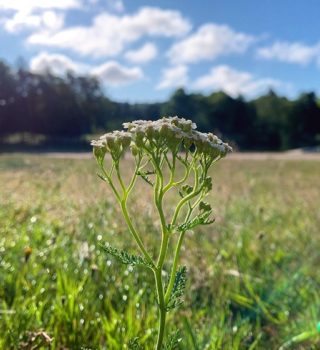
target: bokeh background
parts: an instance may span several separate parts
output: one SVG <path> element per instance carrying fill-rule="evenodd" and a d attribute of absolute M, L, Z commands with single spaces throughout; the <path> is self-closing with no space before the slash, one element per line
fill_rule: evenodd
<path fill-rule="evenodd" d="M 307 5 L 300 1 L 262 1 L 258 4 L 252 0 L 241 1 L 165 1 L 82 0 L 40 1 L 36 0 L 18 1 L 0 0 L 0 60 L 0 132 L 1 148 L 7 150 L 26 148 L 88 149 L 88 135 L 120 127 L 124 120 L 157 118 L 162 115 L 177 115 L 191 118 L 204 130 L 210 130 L 222 135 L 240 150 L 282 150 L 306 147 L 316 147 L 320 142 L 319 76 L 320 54 L 319 29 L 318 17 L 319 7 L 318 1 L 309 1 Z"/>

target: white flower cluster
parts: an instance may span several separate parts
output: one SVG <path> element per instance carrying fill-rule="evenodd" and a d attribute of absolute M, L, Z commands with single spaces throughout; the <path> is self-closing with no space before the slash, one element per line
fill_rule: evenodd
<path fill-rule="evenodd" d="M 233 150 L 228 144 L 224 143 L 216 136 L 210 133 L 207 134 L 196 131 L 196 124 L 191 121 L 183 118 L 173 117 L 165 117 L 156 121 L 139 120 L 122 124 L 127 131 L 115 131 L 101 136 L 100 139 L 91 143 L 95 150 L 99 149 L 112 154 L 121 154 L 130 146 L 135 149 L 140 149 L 146 146 L 159 146 L 163 147 L 164 145 L 170 149 L 176 149 L 179 145 L 183 145 L 187 149 L 194 145 L 199 153 L 208 155 L 213 158 L 220 157 L 224 157 L 227 153 Z"/>

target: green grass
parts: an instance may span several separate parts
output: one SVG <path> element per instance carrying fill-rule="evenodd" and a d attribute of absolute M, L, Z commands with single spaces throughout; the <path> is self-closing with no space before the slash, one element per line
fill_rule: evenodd
<path fill-rule="evenodd" d="M 63 160 L 20 155 L 22 156 L 0 156 L 0 349 L 48 349 L 42 331 L 53 339 L 50 349 L 126 349 L 130 339 L 138 336 L 145 349 L 153 349 L 156 321 L 155 297 L 150 286 L 154 277 L 144 269 L 127 267 L 102 253 L 98 243 L 109 242 L 116 247 L 136 251 L 110 191 L 96 176 L 97 169 L 93 160 Z M 320 235 L 320 161 L 242 161 L 224 159 L 212 169 L 214 188 L 210 199 L 215 211 L 216 221 L 213 225 L 188 234 L 182 253 L 182 262 L 188 267 L 189 277 L 185 303 L 175 317 L 169 315 L 170 332 L 181 329 L 180 350 L 251 349 L 276 349 L 286 343 L 290 349 L 320 349 L 320 334 L 315 331 L 320 318 Z M 152 213 L 152 194 L 146 185 L 133 196 L 132 212 L 143 232 L 147 246 L 151 249 L 159 244 L 158 223 Z M 304 332 L 312 332 L 303 340 L 294 337 Z M 31 255 L 26 259 L 26 246 L 32 249 Z M 172 210 L 170 197 L 166 209 Z"/>

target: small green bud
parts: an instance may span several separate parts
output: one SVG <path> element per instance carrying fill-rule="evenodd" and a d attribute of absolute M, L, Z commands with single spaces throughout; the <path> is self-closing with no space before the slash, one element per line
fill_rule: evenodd
<path fill-rule="evenodd" d="M 94 155 L 98 162 L 99 162 L 103 161 L 106 153 L 106 151 L 105 147 L 101 148 L 103 147 L 93 147 L 93 151 Z"/>
<path fill-rule="evenodd" d="M 135 142 L 137 147 L 143 147 L 145 143 L 144 140 L 144 133 L 142 131 L 138 131 L 137 133 L 136 131 L 136 135 Z"/>
<path fill-rule="evenodd" d="M 122 145 L 123 149 L 125 149 L 129 147 L 131 142 L 131 137 L 127 136 L 123 136 L 121 140 Z"/>
<path fill-rule="evenodd" d="M 205 212 L 211 211 L 212 209 L 210 204 L 206 202 L 201 201 L 199 204 L 199 210 Z"/>
<path fill-rule="evenodd" d="M 182 186 L 182 190 L 185 194 L 189 194 L 193 191 L 193 187 L 187 184 L 186 184 Z"/>
<path fill-rule="evenodd" d="M 161 127 L 160 132 L 160 136 L 167 137 L 169 134 L 169 126 L 167 124 L 163 124 Z"/>
<path fill-rule="evenodd" d="M 210 177 L 206 177 L 206 179 L 204 181 L 204 189 L 207 191 L 205 192 L 210 192 L 208 191 L 212 190 L 212 178 Z"/>
<path fill-rule="evenodd" d="M 115 145 L 115 137 L 111 136 L 108 136 L 106 139 L 106 141 L 107 145 L 111 152 L 114 149 Z"/>
<path fill-rule="evenodd" d="M 153 127 L 152 126 L 148 126 L 146 129 L 146 136 L 150 139 L 152 139 L 155 133 L 155 131 Z"/>
<path fill-rule="evenodd" d="M 139 148 L 134 144 L 132 144 L 131 147 L 131 152 L 133 156 L 137 156 L 139 153 Z"/>

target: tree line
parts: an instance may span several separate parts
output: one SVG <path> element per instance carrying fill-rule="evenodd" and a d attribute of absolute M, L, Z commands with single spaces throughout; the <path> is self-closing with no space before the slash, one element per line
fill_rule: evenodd
<path fill-rule="evenodd" d="M 84 135 L 96 133 L 121 127 L 122 122 L 138 119 L 157 119 L 162 115 L 176 115 L 191 119 L 197 123 L 200 130 L 211 131 L 223 137 L 242 150 L 282 150 L 300 147 L 312 147 L 320 144 L 320 105 L 315 92 L 303 93 L 293 101 L 270 90 L 267 94 L 249 101 L 242 97 L 234 98 L 223 92 L 214 92 L 208 95 L 187 92 L 183 89 L 177 89 L 166 102 L 136 104 L 122 103 L 113 101 L 106 96 L 98 80 L 90 76 L 77 76 L 70 72 L 63 77 L 53 75 L 49 71 L 44 74 L 36 74 L 24 67 L 14 69 L 0 60 L 0 140 L 6 140 L 11 134 L 27 133 L 41 135 L 53 140 L 59 138 L 78 138 Z"/>

